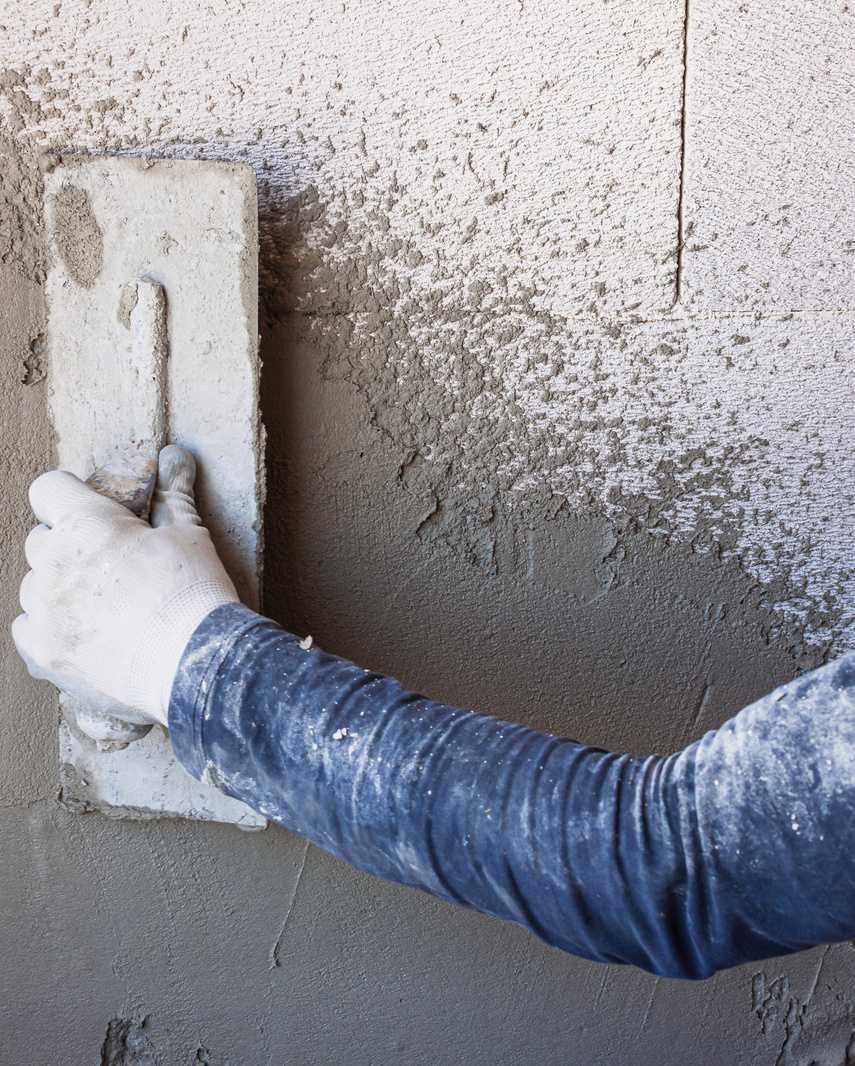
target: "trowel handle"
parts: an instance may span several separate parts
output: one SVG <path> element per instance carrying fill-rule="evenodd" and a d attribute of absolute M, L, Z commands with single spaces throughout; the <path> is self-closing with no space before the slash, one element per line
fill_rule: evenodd
<path fill-rule="evenodd" d="M 122 367 L 123 395 L 120 400 L 133 414 L 133 439 L 124 441 L 129 447 L 110 459 L 86 480 L 97 491 L 121 503 L 140 517 L 146 518 L 157 475 L 158 451 L 166 444 L 167 426 L 167 362 L 168 346 L 166 297 L 162 286 L 153 279 L 145 277 L 128 286 L 122 296 L 123 303 L 130 306 L 128 321 L 132 341 L 129 355 Z"/>
<path fill-rule="evenodd" d="M 149 450 L 129 449 L 95 471 L 86 481 L 102 495 L 116 500 L 141 517 L 146 518 L 157 475 L 157 457 Z M 63 707 L 73 713 L 80 730 L 94 741 L 101 752 L 119 751 L 146 735 L 151 729 L 151 725 L 139 725 L 94 710 L 63 693 L 61 701 Z"/>
<path fill-rule="evenodd" d="M 116 455 L 92 473 L 86 482 L 101 494 L 115 500 L 143 519 L 148 518 L 151 499 L 156 485 L 158 454 L 166 442 L 166 376 L 167 342 L 166 301 L 162 287 L 153 279 L 141 278 L 129 292 L 131 330 L 133 339 L 132 356 L 123 374 L 127 381 L 127 393 L 134 408 L 135 445 Z M 145 736 L 151 729 L 151 725 L 138 725 L 93 710 L 65 696 L 65 702 L 71 702 L 79 729 L 95 741 L 101 751 L 116 751 Z"/>

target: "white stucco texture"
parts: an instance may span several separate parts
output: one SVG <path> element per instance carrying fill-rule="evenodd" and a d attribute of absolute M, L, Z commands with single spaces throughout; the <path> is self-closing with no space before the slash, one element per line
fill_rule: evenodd
<path fill-rule="evenodd" d="M 855 310 L 855 84 L 855 8 L 839 0 L 727 3 L 704 1 L 690 4 L 684 205 L 683 299 L 694 310 L 708 312 L 772 309 L 832 311 Z"/>
<path fill-rule="evenodd" d="M 394 267 L 415 284 L 426 282 L 441 264 L 451 278 L 501 276 L 511 291 L 528 292 L 554 311 L 580 312 L 592 302 L 609 309 L 661 310 L 672 302 L 675 242 L 674 222 L 680 163 L 680 98 L 682 82 L 682 3 L 670 0 L 620 5 L 591 0 L 558 9 L 554 3 L 478 2 L 451 5 L 431 0 L 399 6 L 376 0 L 357 3 L 212 3 L 90 4 L 74 0 L 59 5 L 38 0 L 5 12 L 7 65 L 46 65 L 45 107 L 36 137 L 59 138 L 70 148 L 95 147 L 164 150 L 178 142 L 203 145 L 200 153 L 247 157 L 274 191 L 290 195 L 309 184 L 317 185 L 336 222 L 364 226 L 387 241 L 416 242 L 418 254 Z"/>
<path fill-rule="evenodd" d="M 7 10 L 0 66 L 26 72 L 8 81 L 0 106 L 23 140 L 52 149 L 246 160 L 257 169 L 261 201 L 262 294 L 269 314 L 306 313 L 337 347 L 325 370 L 358 386 L 383 431 L 426 463 L 433 493 L 476 515 L 537 485 L 581 510 L 628 516 L 663 535 L 738 555 L 757 580 L 784 579 L 781 611 L 804 619 L 810 640 L 848 648 L 855 603 L 845 531 L 851 528 L 853 470 L 847 440 L 853 270 L 853 15 L 837 2 L 763 4 L 703 0 L 688 7 L 675 0 L 444 3 L 422 0 L 401 7 L 373 0 L 315 4 L 241 2 L 118 4 L 39 0 Z"/>

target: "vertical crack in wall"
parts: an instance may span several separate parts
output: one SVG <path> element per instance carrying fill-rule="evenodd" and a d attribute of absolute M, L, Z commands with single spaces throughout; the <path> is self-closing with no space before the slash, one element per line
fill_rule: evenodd
<path fill-rule="evenodd" d="M 306 841 L 295 880 L 293 890 L 290 897 L 279 933 L 271 950 L 270 958 L 271 964 L 270 969 L 272 970 L 281 966 L 281 952 L 287 927 L 292 913 L 300 882 L 305 868 L 309 845 L 308 841 Z"/>
<path fill-rule="evenodd" d="M 680 166 L 677 211 L 677 258 L 675 276 L 673 310 L 682 306 L 683 249 L 686 237 L 684 198 L 685 194 L 686 174 L 687 107 L 689 51 L 690 15 L 689 0 L 685 0 L 683 36 L 683 76 L 681 101 Z"/>

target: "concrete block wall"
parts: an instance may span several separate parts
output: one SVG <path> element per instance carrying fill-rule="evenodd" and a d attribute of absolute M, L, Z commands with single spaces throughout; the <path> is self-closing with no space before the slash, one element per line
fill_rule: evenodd
<path fill-rule="evenodd" d="M 405 6 L 370 0 L 335 2 L 34 0 L 0 10 L 0 348 L 3 383 L 2 593 L 7 617 L 14 615 L 29 480 L 53 461 L 44 407 L 42 174 L 58 151 L 247 160 L 257 169 L 261 199 L 262 390 L 268 442 L 266 611 L 299 633 L 437 697 L 627 751 L 676 750 L 778 683 L 855 645 L 852 424 L 855 260 L 853 166 L 855 11 L 841 0 L 570 0 L 418 0 Z M 501 924 L 369 879 L 275 828 L 252 838 L 232 828 L 73 815 L 57 804 L 54 697 L 26 678 L 6 640 L 0 649 L 0 814 L 3 987 L 0 1038 L 4 1062 L 133 1064 L 414 1063 L 847 1063 L 855 1026 L 855 958 L 849 944 L 730 972 L 696 987 L 572 960 Z"/>

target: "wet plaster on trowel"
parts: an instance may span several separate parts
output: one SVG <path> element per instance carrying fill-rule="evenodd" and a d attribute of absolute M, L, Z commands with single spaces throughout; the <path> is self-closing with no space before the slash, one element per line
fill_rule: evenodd
<path fill-rule="evenodd" d="M 813 100 L 800 77 L 820 29 L 831 71 L 846 67 L 846 24 L 833 5 L 719 5 L 691 12 L 687 49 L 684 3 L 470 3 L 450 17 L 448 5 L 195 3 L 134 10 L 99 0 L 33 1 L 0 16 L 0 116 L 16 147 L 6 152 L 0 249 L 15 278 L 3 363 L 26 422 L 7 414 L 9 615 L 13 614 L 29 478 L 51 462 L 36 373 L 39 346 L 38 151 L 103 152 L 249 160 L 260 178 L 265 410 L 270 431 L 267 610 L 324 647 L 395 674 L 430 694 L 631 751 L 676 748 L 798 670 L 848 646 L 852 596 L 846 554 L 851 487 L 845 438 L 850 332 L 851 287 L 845 249 L 835 250 L 832 293 L 814 256 L 852 186 L 832 137 L 804 133 Z M 3 1050 L 15 1061 L 96 1061 L 112 1019 L 150 1018 L 147 1038 L 164 1061 L 192 1062 L 203 1045 L 211 1062 L 515 1062 L 706 1063 L 845 1062 L 852 949 L 836 948 L 834 975 L 820 950 L 766 968 L 765 991 L 748 967 L 694 988 L 558 956 L 511 928 L 369 880 L 275 830 L 252 838 L 216 826 L 113 822 L 56 811 L 52 711 L 4 647 L 4 794 L 30 805 L 4 810 L 4 962 Z M 776 206 L 764 185 L 763 160 L 780 156 L 788 164 L 788 192 Z M 754 235 L 798 222 L 789 260 Z M 790 95 L 782 117 L 765 89 L 771 74 Z M 719 173 L 750 178 L 750 198 L 732 181 L 718 201 Z M 787 40 L 787 63 L 769 60 L 770 42 Z M 848 122 L 845 99 L 827 113 Z M 22 731 L 18 708 L 37 717 Z"/>
<path fill-rule="evenodd" d="M 65 266 L 70 278 L 83 288 L 91 288 L 101 273 L 103 266 L 103 236 L 86 190 L 65 185 L 58 190 L 54 198 L 55 228 L 57 239 L 57 251 Z"/>

